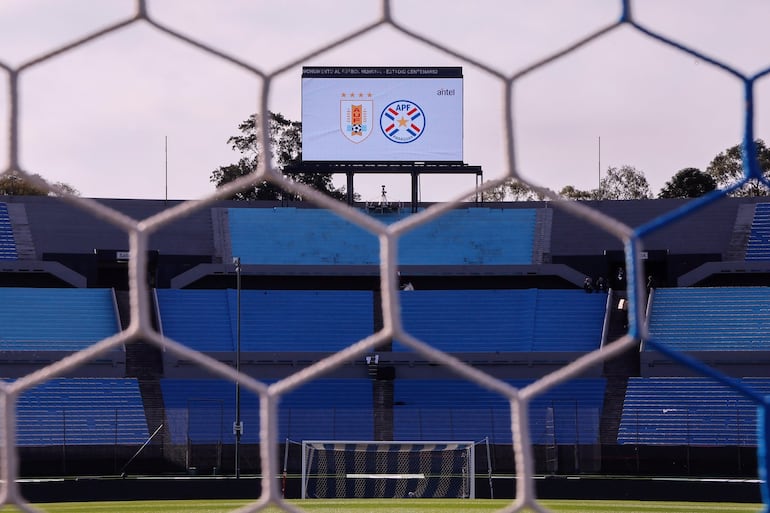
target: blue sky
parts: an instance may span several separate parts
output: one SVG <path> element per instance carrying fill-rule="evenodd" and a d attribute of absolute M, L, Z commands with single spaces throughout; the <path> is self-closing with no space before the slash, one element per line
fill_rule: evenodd
<path fill-rule="evenodd" d="M 25 170 L 72 185 L 88 197 L 191 199 L 211 193 L 210 176 L 212 169 L 238 160 L 225 141 L 237 132 L 237 124 L 256 109 L 261 83 L 258 76 L 182 43 L 141 21 L 24 71 L 20 77 L 20 161 Z M 625 26 L 518 80 L 513 91 L 517 165 L 524 177 L 557 190 L 568 183 L 582 189 L 594 188 L 606 166 L 631 165 L 645 173 L 655 193 L 680 168 L 705 168 L 713 156 L 741 140 L 743 96 L 741 81 L 698 59 L 676 51 Z M 483 167 L 485 178 L 497 177 L 506 170 L 502 124 L 503 83 L 472 63 L 423 44 L 385 25 L 336 48 L 298 63 L 319 47 L 374 22 L 382 9 L 377 1 L 148 0 L 148 10 L 153 19 L 267 73 L 297 62 L 274 79 L 270 109 L 300 120 L 300 65 L 349 66 L 462 66 L 464 71 L 464 161 Z M 393 18 L 411 30 L 508 77 L 619 18 L 620 2 L 613 0 L 547 0 L 543 1 L 481 0 L 466 2 L 393 0 Z M 750 74 L 770 66 L 770 35 L 764 26 L 770 17 L 770 4 L 757 0 L 725 1 L 709 0 L 646 0 L 632 4 L 636 21 Z M 0 0 L 0 62 L 13 69 L 66 43 L 131 16 L 135 3 L 129 0 Z M 473 177 L 424 177 L 421 182 L 421 200 L 437 202 L 474 187 Z M 409 199 L 409 177 L 389 175 L 357 178 L 355 187 L 364 199 L 377 198 L 381 184 L 387 184 L 391 199 Z M 757 83 L 756 135 L 770 140 L 769 78 Z M 8 103 L 0 103 L 0 169 L 8 166 Z M 1 69 L 0 96 L 8 97 L 8 75 Z"/>

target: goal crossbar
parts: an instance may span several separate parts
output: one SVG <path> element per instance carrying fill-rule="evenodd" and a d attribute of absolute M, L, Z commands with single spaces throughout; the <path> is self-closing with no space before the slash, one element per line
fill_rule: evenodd
<path fill-rule="evenodd" d="M 426 477 L 424 473 L 419 473 L 417 474 L 346 474 L 346 478 L 353 479 L 423 479 Z"/>

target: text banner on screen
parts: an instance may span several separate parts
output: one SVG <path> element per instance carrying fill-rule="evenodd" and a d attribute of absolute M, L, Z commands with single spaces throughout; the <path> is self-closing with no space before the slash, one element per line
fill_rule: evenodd
<path fill-rule="evenodd" d="M 358 162 L 378 161 L 433 162 L 463 162 L 463 96 L 461 67 L 304 67 L 302 78 L 302 135 L 303 161 Z"/>

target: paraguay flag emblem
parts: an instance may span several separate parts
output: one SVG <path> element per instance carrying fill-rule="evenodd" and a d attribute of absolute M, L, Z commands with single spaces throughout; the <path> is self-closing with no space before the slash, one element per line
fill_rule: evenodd
<path fill-rule="evenodd" d="M 373 101 L 354 97 L 357 96 L 352 94 L 347 97 L 352 99 L 345 99 L 340 101 L 340 127 L 343 134 L 348 140 L 354 143 L 359 143 L 366 139 L 371 133 L 371 115 L 373 108 Z"/>
<path fill-rule="evenodd" d="M 425 127 L 425 115 L 423 110 L 414 102 L 407 100 L 397 100 L 387 105 L 383 110 L 380 116 L 380 126 L 383 133 L 389 140 L 400 144 L 411 143 L 420 137 L 424 131 Z"/>

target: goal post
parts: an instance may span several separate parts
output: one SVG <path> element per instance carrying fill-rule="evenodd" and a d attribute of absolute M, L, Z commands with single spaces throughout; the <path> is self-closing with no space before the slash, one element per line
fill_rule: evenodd
<path fill-rule="evenodd" d="M 302 442 L 301 498 L 475 498 L 475 441 L 344 441 L 312 440 Z"/>

